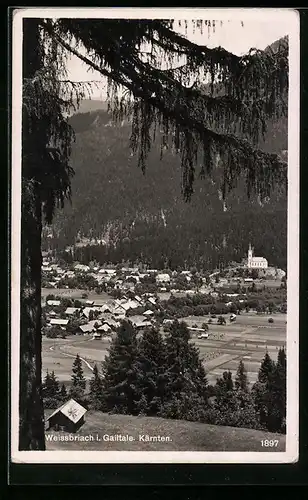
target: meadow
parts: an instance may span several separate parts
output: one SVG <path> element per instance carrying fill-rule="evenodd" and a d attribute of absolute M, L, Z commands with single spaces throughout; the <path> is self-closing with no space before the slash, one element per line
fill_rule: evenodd
<path fill-rule="evenodd" d="M 233 324 L 229 322 L 229 316 L 226 316 L 226 325 L 209 324 L 209 339 L 198 339 L 196 334 L 192 335 L 191 341 L 199 348 L 201 358 L 204 362 L 209 383 L 214 384 L 217 377 L 221 376 L 224 371 L 229 370 L 235 374 L 240 358 L 244 361 L 250 383 L 255 383 L 259 368 L 266 351 L 275 360 L 280 347 L 286 346 L 286 314 L 273 314 L 274 323 L 268 323 L 269 315 L 259 315 L 252 313 L 242 313 Z M 43 377 L 47 369 L 54 372 L 61 382 L 70 383 L 72 364 L 77 354 L 82 358 L 85 377 L 89 379 L 92 375 L 92 369 L 96 362 L 99 366 L 107 354 L 110 343 L 107 339 L 97 340 L 88 335 L 84 336 L 69 336 L 65 339 L 51 339 L 43 338 Z M 200 326 L 207 321 L 206 317 L 193 317 L 181 318 L 190 326 L 195 325 Z M 218 319 L 212 319 L 216 323 Z"/>
<path fill-rule="evenodd" d="M 53 431 L 46 431 L 46 451 L 70 451 L 74 450 L 101 451 L 220 451 L 281 452 L 285 451 L 285 435 L 247 429 L 218 426 L 186 421 L 165 419 L 156 417 L 151 417 L 105 414 L 100 412 L 88 411 L 85 416 L 85 424 L 77 431 L 77 436 L 93 436 L 93 440 L 83 441 L 53 441 L 48 439 L 53 436 Z M 133 441 L 127 442 L 106 441 L 106 436 L 113 436 L 118 434 L 132 436 Z M 163 436 L 169 440 L 154 442 L 140 440 L 139 436 Z M 271 447 L 262 447 L 262 440 L 276 440 L 277 446 Z M 61 436 L 65 437 L 68 433 L 62 431 L 56 433 L 57 437 Z M 46 417 L 53 411 L 47 409 Z"/>

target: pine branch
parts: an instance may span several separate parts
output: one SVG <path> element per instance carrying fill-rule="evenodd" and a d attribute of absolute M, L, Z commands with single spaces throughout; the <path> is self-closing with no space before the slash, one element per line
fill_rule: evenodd
<path fill-rule="evenodd" d="M 90 40 L 76 30 L 74 34 L 84 45 L 88 51 L 94 50 L 93 60 L 82 54 L 42 21 L 41 26 L 65 49 L 116 84 L 127 88 L 135 98 L 135 120 L 140 110 L 142 114 L 142 128 L 133 124 L 132 143 L 136 145 L 136 140 L 140 142 L 140 153 L 139 162 L 144 170 L 146 156 L 150 148 L 149 128 L 158 120 L 163 121 L 167 136 L 171 126 L 182 139 L 179 143 L 182 157 L 184 196 L 189 198 L 191 193 L 199 145 L 203 147 L 207 164 L 206 169 L 209 174 L 214 162 L 210 152 L 213 145 L 223 155 L 225 163 L 223 185 L 223 195 L 227 185 L 231 187 L 236 177 L 245 173 L 249 192 L 255 186 L 259 195 L 262 190 L 267 193 L 274 178 L 285 178 L 286 174 L 285 164 L 275 155 L 270 155 L 252 147 L 247 140 L 240 139 L 233 134 L 220 133 L 209 128 L 205 123 L 209 121 L 209 117 L 224 118 L 230 126 L 238 117 L 250 136 L 254 136 L 260 125 L 264 132 L 265 127 L 264 112 L 265 107 L 268 115 L 273 112 L 258 89 L 262 84 L 262 77 L 267 78 L 268 58 L 255 54 L 243 58 L 233 57 L 223 49 L 207 49 L 207 47 L 192 47 L 192 43 L 167 29 L 170 38 L 175 44 L 180 42 L 192 51 L 190 55 L 190 65 L 194 66 L 193 60 L 197 51 L 197 64 L 201 65 L 200 55 L 209 69 L 214 65 L 227 66 L 231 71 L 226 78 L 226 85 L 230 87 L 231 93 L 220 97 L 207 96 L 194 88 L 187 88 L 169 74 L 141 60 L 137 51 L 122 43 L 117 45 L 113 38 L 110 45 L 104 38 L 104 45 L 100 45 L 99 39 Z M 233 85 L 239 77 L 243 79 L 243 93 Z M 255 81 L 260 86 L 250 94 L 248 89 L 250 81 Z M 253 95 L 254 100 L 249 107 L 245 104 Z M 91 34 L 93 38 L 97 24 Z M 162 26 L 162 34 L 167 32 Z M 240 100 L 237 96 L 244 98 L 244 102 Z M 116 105 L 119 100 L 114 96 Z M 204 61 L 205 55 L 210 60 Z M 286 84 L 282 80 L 282 88 Z"/>

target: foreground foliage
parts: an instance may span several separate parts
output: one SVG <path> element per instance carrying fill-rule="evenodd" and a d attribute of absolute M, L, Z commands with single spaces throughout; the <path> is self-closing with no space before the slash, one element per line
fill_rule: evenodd
<path fill-rule="evenodd" d="M 79 356 L 75 360 L 73 367 L 75 398 L 87 408 L 115 414 L 157 416 L 168 419 L 184 420 L 226 426 L 265 430 L 270 432 L 285 433 L 286 403 L 286 355 L 283 348 L 278 351 L 277 362 L 273 361 L 267 352 L 261 364 L 257 382 L 250 387 L 244 363 L 240 360 L 234 382 L 231 372 L 224 372 L 214 386 L 208 385 L 205 368 L 201 361 L 198 349 L 190 342 L 189 331 L 185 323 L 175 321 L 164 339 L 157 329 L 148 329 L 137 339 L 136 331 L 128 321 L 123 321 L 110 347 L 108 355 L 103 362 L 101 372 L 95 365 L 88 393 L 84 392 L 84 378 Z M 44 384 L 44 399 L 46 408 L 56 407 L 58 401 L 62 401 L 59 387 L 56 377 L 47 373 Z M 78 381 L 75 375 L 78 370 Z"/>

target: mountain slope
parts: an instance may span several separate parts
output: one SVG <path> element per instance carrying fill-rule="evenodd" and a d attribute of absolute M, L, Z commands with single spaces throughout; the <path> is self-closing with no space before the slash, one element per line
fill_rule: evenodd
<path fill-rule="evenodd" d="M 137 166 L 137 158 L 131 155 L 129 144 L 131 128 L 128 122 L 115 125 L 106 111 L 97 110 L 92 112 L 75 114 L 69 120 L 76 132 L 76 142 L 73 148 L 71 162 L 76 174 L 72 181 L 73 203 L 57 214 L 53 230 L 56 237 L 49 243 L 60 248 L 74 244 L 77 235 L 103 239 L 109 245 L 88 252 L 84 251 L 77 254 L 80 259 L 96 258 L 100 261 L 144 260 L 155 267 L 170 267 L 198 265 L 207 268 L 217 267 L 218 263 L 242 259 L 251 240 L 257 253 L 266 256 L 271 264 L 286 269 L 287 208 L 287 194 L 278 187 L 266 203 L 262 206 L 254 196 L 247 201 L 246 188 L 242 181 L 228 196 L 224 204 L 220 192 L 220 171 L 215 172 L 213 179 L 196 179 L 195 192 L 190 203 L 183 202 L 180 190 L 180 159 L 171 150 L 165 151 L 162 160 L 159 140 L 154 141 L 147 163 L 145 176 Z M 269 122 L 266 137 L 260 143 L 260 149 L 282 155 L 287 149 L 287 118 L 281 118 L 276 122 Z"/>

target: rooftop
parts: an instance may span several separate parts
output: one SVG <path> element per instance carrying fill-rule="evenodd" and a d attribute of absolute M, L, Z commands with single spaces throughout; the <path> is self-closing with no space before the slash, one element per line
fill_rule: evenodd
<path fill-rule="evenodd" d="M 59 413 L 59 412 L 63 414 L 70 420 L 74 423 L 77 423 L 83 416 L 87 411 L 87 410 L 73 399 L 70 399 L 69 401 L 65 403 L 59 408 L 52 413 L 47 419 L 47 421 L 51 419 L 55 414 Z"/>

